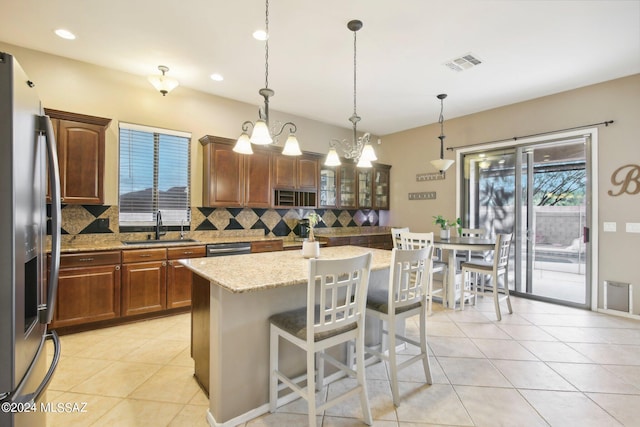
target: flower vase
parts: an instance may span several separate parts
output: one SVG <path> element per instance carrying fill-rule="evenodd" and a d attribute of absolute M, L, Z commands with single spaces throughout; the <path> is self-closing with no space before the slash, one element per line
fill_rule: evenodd
<path fill-rule="evenodd" d="M 450 236 L 450 229 L 441 229 L 440 232 L 440 238 L 443 240 L 449 240 Z"/>
<path fill-rule="evenodd" d="M 320 250 L 320 241 L 312 241 L 304 240 L 302 246 L 302 254 L 304 258 L 318 258 Z"/>

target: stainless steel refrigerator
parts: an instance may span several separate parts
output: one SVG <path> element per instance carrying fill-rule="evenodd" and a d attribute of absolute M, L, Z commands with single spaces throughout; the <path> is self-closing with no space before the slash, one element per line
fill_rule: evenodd
<path fill-rule="evenodd" d="M 34 86 L 12 55 L 0 51 L 0 199 L 0 237 L 3 241 L 0 245 L 0 427 L 45 426 L 45 406 L 41 406 L 41 400 L 60 358 L 60 342 L 55 332 L 48 332 L 47 326 L 52 319 L 57 288 L 60 246 L 60 191 L 56 150 L 51 121 L 42 112 L 42 107 Z M 47 181 L 51 190 L 51 255 L 50 272 L 48 275 L 46 246 L 48 218 L 46 200 Z M 46 340 L 53 340 L 53 355 L 48 362 Z"/>

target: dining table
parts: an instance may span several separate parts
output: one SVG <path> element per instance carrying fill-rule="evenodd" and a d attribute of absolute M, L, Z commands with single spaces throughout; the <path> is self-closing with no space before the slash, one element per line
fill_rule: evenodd
<path fill-rule="evenodd" d="M 456 258 L 457 251 L 490 251 L 495 249 L 495 238 L 481 237 L 468 237 L 452 236 L 446 240 L 438 236 L 434 236 L 434 247 L 442 251 L 443 259 L 446 252 L 448 259 L 447 280 L 446 293 L 443 297 L 443 307 L 455 309 L 457 300 L 461 297 L 464 277 L 457 281 L 458 276 Z"/>

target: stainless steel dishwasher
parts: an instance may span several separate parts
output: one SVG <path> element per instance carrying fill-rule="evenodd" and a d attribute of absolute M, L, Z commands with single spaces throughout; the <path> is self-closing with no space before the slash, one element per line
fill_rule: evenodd
<path fill-rule="evenodd" d="M 234 255 L 246 254 L 251 253 L 251 244 L 248 242 L 236 242 L 232 243 L 222 243 L 210 244 L 206 245 L 206 256 L 209 257 L 225 256 Z"/>

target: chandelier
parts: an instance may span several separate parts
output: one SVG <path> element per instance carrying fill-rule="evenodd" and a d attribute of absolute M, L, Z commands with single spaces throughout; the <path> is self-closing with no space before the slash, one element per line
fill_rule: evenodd
<path fill-rule="evenodd" d="M 439 138 L 440 140 L 440 159 L 432 160 L 431 163 L 435 168 L 442 172 L 446 171 L 454 162 L 454 160 L 444 159 L 444 142 L 445 136 L 443 132 L 443 125 L 444 121 L 443 114 L 443 100 L 448 96 L 445 94 L 440 94 L 436 96 L 440 101 L 441 107 L 439 119 L 440 129 L 441 130 Z"/>
<path fill-rule="evenodd" d="M 273 144 L 275 139 L 288 129 L 289 135 L 285 143 L 282 154 L 294 156 L 302 154 L 295 133 L 297 129 L 296 125 L 292 122 L 286 122 L 277 130 L 277 123 L 271 130 L 269 127 L 269 98 L 274 96 L 275 92 L 268 87 L 268 71 L 269 49 L 268 45 L 269 31 L 269 1 L 266 0 L 265 25 L 265 87 L 259 90 L 259 94 L 264 98 L 264 106 L 259 109 L 259 119 L 254 122 L 250 121 L 245 121 L 242 125 L 242 132 L 235 145 L 233 151 L 243 154 L 253 154 L 251 144 L 262 145 L 268 145 Z M 252 132 L 250 137 L 248 133 L 251 127 Z"/>
<path fill-rule="evenodd" d="M 353 141 L 332 139 L 329 144 L 330 148 L 325 161 L 325 166 L 337 166 L 341 164 L 337 149 L 340 148 L 345 158 L 351 159 L 357 163 L 357 167 L 372 167 L 371 161 L 377 160 L 376 154 L 370 142 L 370 134 L 366 133 L 360 137 L 357 136 L 357 124 L 361 119 L 356 113 L 357 101 L 357 39 L 356 32 L 362 28 L 363 24 L 360 20 L 353 20 L 348 22 L 347 26 L 349 30 L 353 32 L 354 39 L 353 74 L 354 87 L 353 94 L 353 113 L 349 120 L 352 124 L 353 130 Z"/>

